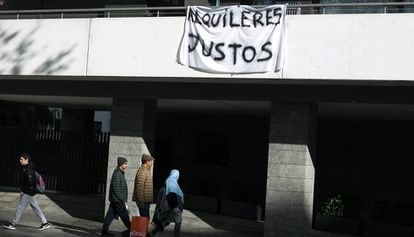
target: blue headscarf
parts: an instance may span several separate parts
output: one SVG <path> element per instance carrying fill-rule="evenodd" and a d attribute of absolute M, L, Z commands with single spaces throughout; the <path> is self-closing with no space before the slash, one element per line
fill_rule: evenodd
<path fill-rule="evenodd" d="M 181 200 L 184 204 L 184 195 L 178 183 L 179 175 L 179 171 L 175 169 L 174 169 L 172 170 L 171 170 L 170 174 L 166 181 L 166 195 L 167 195 L 172 192 L 172 193 L 176 193 L 181 199 Z"/>

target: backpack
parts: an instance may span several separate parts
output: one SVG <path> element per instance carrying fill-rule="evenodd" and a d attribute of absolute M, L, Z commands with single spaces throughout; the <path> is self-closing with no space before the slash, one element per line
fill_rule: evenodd
<path fill-rule="evenodd" d="M 36 183 L 35 192 L 38 193 L 44 193 L 46 188 L 46 185 L 44 180 L 42 176 L 37 172 L 35 172 L 36 178 Z"/>

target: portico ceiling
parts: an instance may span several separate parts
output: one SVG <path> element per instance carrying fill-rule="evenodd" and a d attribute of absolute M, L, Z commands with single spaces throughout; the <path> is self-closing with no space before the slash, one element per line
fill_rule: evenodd
<path fill-rule="evenodd" d="M 243 114 L 248 115 L 269 115 L 271 108 L 271 103 L 267 101 L 245 101 L 223 100 L 192 100 L 170 99 L 158 99 L 158 103 L 157 107 L 159 112 L 205 113 Z M 356 103 L 318 103 L 318 116 L 321 118 L 370 119 L 391 119 L 414 120 L 414 105 L 392 104 L 378 104 Z M 0 100 L 19 102 L 26 103 L 40 104 L 53 107 L 74 108 L 84 108 L 98 110 L 111 110 L 112 98 L 108 97 L 84 97 L 52 96 L 21 95 L 0 94 Z"/>

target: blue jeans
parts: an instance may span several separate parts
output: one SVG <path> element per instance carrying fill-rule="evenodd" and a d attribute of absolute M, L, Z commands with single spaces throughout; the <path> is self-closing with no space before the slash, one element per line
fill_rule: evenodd
<path fill-rule="evenodd" d="M 150 218 L 150 203 L 145 203 L 138 205 L 138 203 L 136 203 L 138 207 L 140 215 L 141 216 L 145 217 Z"/>

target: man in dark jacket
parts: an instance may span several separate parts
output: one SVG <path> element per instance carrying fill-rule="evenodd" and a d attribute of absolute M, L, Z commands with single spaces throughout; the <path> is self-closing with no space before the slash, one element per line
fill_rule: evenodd
<path fill-rule="evenodd" d="M 7 229 L 14 230 L 17 228 L 15 227 L 20 220 L 22 214 L 25 208 L 30 204 L 34 212 L 38 217 L 41 221 L 41 225 L 37 230 L 45 230 L 51 227 L 50 226 L 45 217 L 39 206 L 35 197 L 36 191 L 35 193 L 36 181 L 36 173 L 32 166 L 31 157 L 26 153 L 20 154 L 20 159 L 19 161 L 21 166 L 19 183 L 20 181 L 20 198 L 18 206 L 17 205 L 15 216 L 12 221 L 8 224 L 4 224 L 3 227 Z"/>
<path fill-rule="evenodd" d="M 127 228 L 129 233 L 131 224 L 128 213 L 127 208 L 127 200 L 128 190 L 126 180 L 124 176 L 125 171 L 128 165 L 127 159 L 122 157 L 118 157 L 117 161 L 118 167 L 114 171 L 111 180 L 109 195 L 110 206 L 109 207 L 107 213 L 105 217 L 103 226 L 102 231 L 102 236 L 112 236 L 114 235 L 108 232 L 109 227 L 115 217 L 115 216 L 119 216 Z"/>

